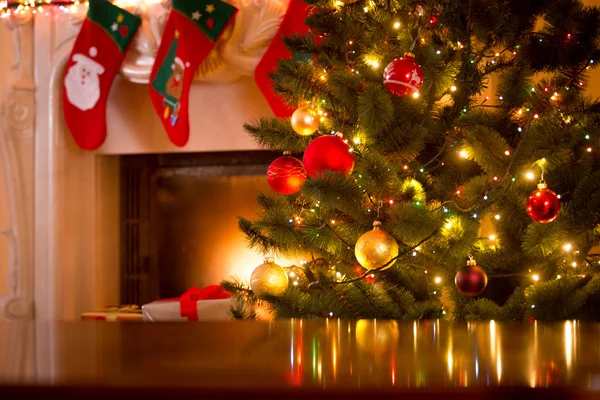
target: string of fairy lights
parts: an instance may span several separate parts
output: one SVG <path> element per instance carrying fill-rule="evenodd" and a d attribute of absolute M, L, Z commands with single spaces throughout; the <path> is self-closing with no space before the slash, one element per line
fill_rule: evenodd
<path fill-rule="evenodd" d="M 81 13 L 81 6 L 88 7 L 88 0 L 0 0 L 0 18 L 23 17 L 39 14 L 45 14 L 52 10 L 57 10 L 66 13 Z M 117 5 L 122 6 L 137 5 L 141 3 L 145 4 L 156 3 L 164 0 L 113 0 L 112 2 Z"/>
<path fill-rule="evenodd" d="M 16 1 L 0 0 L 0 18 L 19 17 L 29 15 L 34 15 L 38 13 L 44 13 L 49 7 L 68 13 L 73 12 L 81 5 L 87 5 L 87 1 L 73 0 L 22 0 Z"/>
<path fill-rule="evenodd" d="M 505 177 L 496 175 L 491 177 L 494 185 L 482 199 L 482 203 L 490 200 L 490 192 L 504 186 L 508 179 L 511 184 L 521 178 L 527 181 L 535 181 L 544 172 L 546 159 L 542 158 L 533 162 L 522 172 L 515 173 L 509 166 Z M 584 81 L 576 80 L 582 72 L 590 69 L 595 61 L 590 59 L 582 70 L 578 71 L 566 85 L 559 87 L 544 86 L 530 88 L 531 94 L 544 95 L 553 110 L 559 107 L 564 92 L 571 90 L 571 84 L 584 87 Z M 487 75 L 502 65 L 512 64 L 518 56 L 521 46 L 517 45 L 507 48 L 479 59 L 471 58 L 471 63 L 479 62 L 483 67 Z M 523 140 L 526 135 L 528 126 L 540 119 L 545 110 L 539 110 L 532 106 L 523 106 L 510 111 L 515 121 L 519 122 L 518 132 Z M 366 209 L 368 213 L 374 212 L 378 214 L 384 204 L 394 205 L 395 199 L 380 200 L 375 196 L 369 195 L 359 182 L 362 177 L 359 173 L 354 179 L 368 199 Z M 350 51 L 356 59 L 362 58 L 364 64 L 376 71 L 382 67 L 383 58 L 366 50 L 363 55 L 356 55 L 356 48 Z M 425 165 L 405 165 L 401 167 L 407 176 L 417 173 L 426 174 L 437 168 L 445 166 L 445 162 L 440 162 L 431 166 Z M 335 114 L 324 110 L 329 105 L 326 99 L 313 99 L 312 104 L 319 116 L 321 122 L 325 122 L 330 114 L 335 120 Z M 580 265 L 574 258 L 580 254 L 569 241 L 562 246 L 564 252 L 571 257 L 572 261 L 567 258 L 562 261 L 574 269 Z M 359 131 L 354 137 L 344 142 L 356 145 L 350 150 L 360 154 L 360 148 L 365 148 L 368 144 L 366 139 Z M 504 104 L 504 96 L 498 95 L 496 104 L 489 104 L 490 97 L 486 96 L 481 102 L 469 108 L 485 107 L 508 108 Z M 501 246 L 497 233 L 492 233 L 481 240 L 488 241 L 491 248 L 496 249 Z M 510 274 L 497 276 L 518 275 L 529 275 L 534 282 L 542 280 L 540 272 L 530 270 L 526 273 Z M 465 148 L 457 150 L 458 159 L 471 160 L 473 155 Z M 328 80 L 328 69 L 318 70 L 317 80 L 324 83 Z M 455 82 L 448 87 L 446 94 L 455 94 L 460 91 L 460 82 Z M 301 213 L 307 211 L 304 207 L 300 214 L 289 219 L 291 224 L 302 225 L 303 217 Z M 508 147 L 502 152 L 505 157 L 514 159 L 519 155 Z M 360 68 L 355 62 L 351 62 L 348 68 L 352 73 L 361 74 Z M 572 115 L 562 115 L 565 124 L 571 124 L 575 122 Z M 428 45 L 426 37 L 420 37 L 415 41 L 418 46 Z M 479 202 L 473 209 L 472 218 L 479 218 Z M 393 21 L 391 29 L 398 30 L 403 26 L 400 21 Z M 466 45 L 458 41 L 452 50 L 464 50 Z M 444 48 L 431 48 L 434 54 L 442 57 Z M 491 215 L 492 220 L 499 221 L 502 217 L 501 212 L 496 212 Z M 449 230 L 454 224 L 452 217 L 446 221 L 444 227 Z M 591 154 L 595 151 L 593 145 L 586 145 L 584 151 Z M 331 225 L 344 223 L 340 217 L 329 221 Z M 443 281 L 440 275 L 433 277 L 433 282 L 438 285 Z M 410 183 L 423 189 L 419 181 L 411 178 Z M 421 250 L 420 246 L 411 252 L 416 258 Z M 412 96 L 417 102 L 421 94 L 416 90 Z M 444 213 L 452 214 L 449 207 L 442 205 Z M 319 204 L 308 208 L 312 214 L 318 208 Z M 462 196 L 461 188 L 457 188 L 456 197 Z M 364 12 L 368 13 L 372 7 L 364 6 Z M 335 6 L 344 7 L 344 3 L 338 1 Z M 565 40 L 571 40 L 573 35 L 567 34 Z M 563 279 L 562 275 L 558 273 L 554 279 Z M 349 46 L 355 45 L 352 39 L 347 42 Z M 337 121 L 339 126 L 343 126 L 346 121 Z M 413 199 L 416 205 L 420 205 L 422 201 Z M 591 140 L 590 136 L 586 133 L 584 140 Z M 461 113 L 466 113 L 470 110 L 465 107 Z M 337 274 L 338 281 L 345 279 Z M 430 18 L 429 22 L 434 23 L 436 19 Z M 368 271 L 364 274 L 370 276 L 372 271 Z M 586 259 L 584 265 L 591 266 Z M 425 13 L 417 12 L 422 17 Z M 543 42 L 543 38 L 539 38 L 539 42 Z M 424 273 L 430 273 L 425 268 Z M 513 166 L 512 162 L 508 165 Z"/>

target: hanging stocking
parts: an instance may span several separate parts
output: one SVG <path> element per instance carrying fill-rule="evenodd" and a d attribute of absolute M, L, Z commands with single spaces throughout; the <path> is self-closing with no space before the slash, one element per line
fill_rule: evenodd
<path fill-rule="evenodd" d="M 232 21 L 237 12 L 236 8 L 220 0 L 173 0 L 171 12 L 167 21 L 150 79 L 150 97 L 172 143 L 178 146 L 183 146 L 188 142 L 189 134 L 188 101 L 190 88 L 195 72 L 212 49 L 222 33 Z"/>
<path fill-rule="evenodd" d="M 88 13 L 75 42 L 67 67 L 63 90 L 63 113 L 68 128 L 77 145 L 82 149 L 91 150 L 98 148 L 104 142 L 106 135 L 106 104 L 110 88 L 124 58 L 128 47 L 138 28 L 141 21 L 138 17 L 112 4 L 106 0 L 90 0 Z"/>
<path fill-rule="evenodd" d="M 304 22 L 309 13 L 310 7 L 301 0 L 290 0 L 288 7 L 281 24 L 273 40 L 267 49 L 256 68 L 255 73 L 255 81 L 258 87 L 267 101 L 276 117 L 286 118 L 291 116 L 294 110 L 285 104 L 282 98 L 274 92 L 271 76 L 276 70 L 278 60 L 292 57 L 292 55 L 286 48 L 282 40 L 282 36 L 288 36 L 294 33 L 304 35 L 308 33 L 308 28 Z"/>

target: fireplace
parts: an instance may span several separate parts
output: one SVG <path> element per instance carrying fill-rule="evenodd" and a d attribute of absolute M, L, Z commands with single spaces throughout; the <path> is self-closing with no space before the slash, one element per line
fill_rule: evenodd
<path fill-rule="evenodd" d="M 120 261 L 121 281 L 121 302 L 128 304 L 144 304 L 159 298 L 177 297 L 192 286 L 202 287 L 217 283 L 233 274 L 247 277 L 255 266 L 261 263 L 261 255 L 247 247 L 244 235 L 237 228 L 237 216 L 251 217 L 258 211 L 255 199 L 259 192 L 272 193 L 266 179 L 267 166 L 278 154 L 262 151 L 248 151 L 126 156 L 120 156 L 120 205 L 121 257 Z"/>
<path fill-rule="evenodd" d="M 235 22 L 223 35 L 196 75 L 190 94 L 190 140 L 183 149 L 171 144 L 148 96 L 148 80 L 169 8 L 169 2 L 157 0 L 119 0 L 119 4 L 141 14 L 142 24 L 109 94 L 106 113 L 107 139 L 95 152 L 82 151 L 74 143 L 64 123 L 61 101 L 65 67 L 87 9 L 84 1 L 67 8 L 44 7 L 44 12 L 23 12 L 1 20 L 0 38 L 13 44 L 0 49 L 0 134 L 0 160 L 4 183 L 0 179 L 0 199 L 6 207 L 8 216 L 0 208 L 0 259 L 6 260 L 0 269 L 0 319 L 45 321 L 77 320 L 82 312 L 118 305 L 123 302 L 140 303 L 163 296 L 177 295 L 182 285 L 211 283 L 232 273 L 245 274 L 262 258 L 258 254 L 247 260 L 241 256 L 237 267 L 220 265 L 222 276 L 212 275 L 164 288 L 159 285 L 171 265 L 158 257 L 182 259 L 154 250 L 174 247 L 169 236 L 155 242 L 153 210 L 164 212 L 163 229 L 179 230 L 164 223 L 184 218 L 169 212 L 167 197 L 187 186 L 185 174 L 195 168 L 217 190 L 219 180 L 233 192 L 234 180 L 248 180 L 264 186 L 264 171 L 271 157 L 249 162 L 216 160 L 221 156 L 236 158 L 246 152 L 254 153 L 259 147 L 243 130 L 243 123 L 274 114 L 254 82 L 253 72 L 277 30 L 288 4 L 287 0 L 263 2 L 234 2 L 239 11 Z M 134 180 L 147 173 L 144 190 L 155 189 L 156 201 L 152 206 L 133 202 L 128 209 L 122 203 L 122 175 Z M 135 158 L 146 159 L 144 169 L 126 168 L 126 162 L 136 163 Z M 121 212 L 139 213 L 128 220 L 128 228 L 121 224 Z M 191 241 L 186 248 L 205 248 Z M 210 175 L 221 167 L 220 177 Z M 238 214 L 248 216 L 247 210 L 242 208 Z M 238 252 L 221 250 L 229 256 Z M 197 270 L 189 266 L 190 277 Z M 235 227 L 234 217 L 227 225 Z M 253 195 L 245 194 L 253 202 Z"/>

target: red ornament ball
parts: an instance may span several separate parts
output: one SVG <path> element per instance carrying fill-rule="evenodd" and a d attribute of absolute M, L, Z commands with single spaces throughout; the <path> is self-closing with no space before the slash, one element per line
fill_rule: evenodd
<path fill-rule="evenodd" d="M 303 161 L 308 177 L 315 178 L 324 171 L 328 170 L 337 172 L 349 176 L 354 168 L 355 158 L 354 154 L 350 151 L 350 147 L 343 139 L 336 135 L 322 136 L 315 139 L 308 145 L 304 153 Z"/>
<path fill-rule="evenodd" d="M 358 278 L 359 277 L 361 276 L 365 273 L 366 269 L 359 265 L 355 265 L 353 268 Z M 363 281 L 369 284 L 373 283 L 375 279 L 375 274 L 370 274 L 363 278 Z"/>
<path fill-rule="evenodd" d="M 560 201 L 557 194 L 547 188 L 544 183 L 538 185 L 538 189 L 531 193 L 526 204 L 526 210 L 530 217 L 535 221 L 541 223 L 550 223 L 556 219 L 560 210 Z"/>
<path fill-rule="evenodd" d="M 457 272 L 455 279 L 455 284 L 460 293 L 467 296 L 477 296 L 485 290 L 488 280 L 486 273 L 479 266 L 475 265 L 475 261 L 469 261 L 467 265 Z"/>
<path fill-rule="evenodd" d="M 306 171 L 301 161 L 294 157 L 286 155 L 278 158 L 271 163 L 267 172 L 267 179 L 269 184 L 272 189 L 281 194 L 293 194 L 299 191 L 301 187 L 306 180 Z"/>
<path fill-rule="evenodd" d="M 416 61 L 413 55 L 407 54 L 404 56 L 396 59 L 390 62 L 385 69 L 383 77 L 385 86 L 390 93 L 398 97 L 405 97 L 417 93 L 423 84 L 423 73 L 421 67 Z"/>

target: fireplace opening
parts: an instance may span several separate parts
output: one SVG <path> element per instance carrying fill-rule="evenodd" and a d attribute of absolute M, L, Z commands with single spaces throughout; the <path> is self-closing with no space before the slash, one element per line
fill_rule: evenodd
<path fill-rule="evenodd" d="M 121 156 L 121 191 L 121 303 L 126 304 L 144 304 L 160 298 L 177 297 L 192 286 L 202 287 L 218 283 L 231 275 L 248 276 L 254 268 L 262 262 L 262 255 L 249 249 L 244 236 L 237 226 L 237 216 L 254 216 L 258 210 L 255 199 L 259 192 L 272 193 L 266 179 L 266 171 L 270 162 L 280 154 L 253 150 L 252 152 L 208 153 Z"/>

